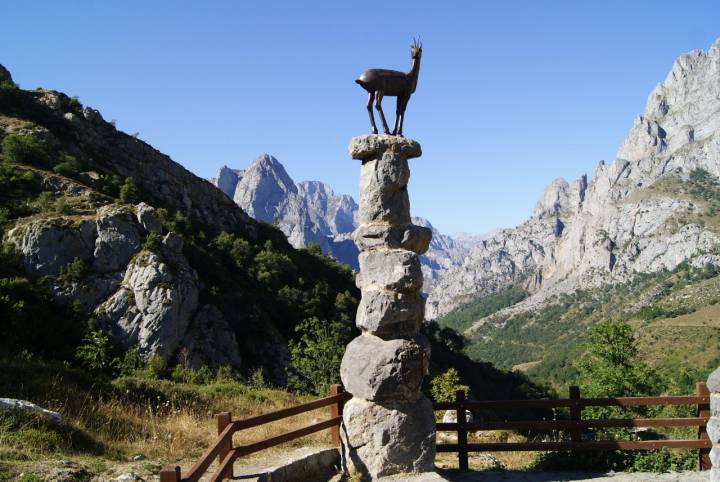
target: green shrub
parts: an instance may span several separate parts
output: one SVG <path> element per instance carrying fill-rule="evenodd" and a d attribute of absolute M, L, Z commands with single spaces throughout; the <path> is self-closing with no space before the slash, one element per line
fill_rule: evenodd
<path fill-rule="evenodd" d="M 73 210 L 68 202 L 66 196 L 62 196 L 55 200 L 53 206 L 53 210 L 56 214 L 61 215 L 73 214 Z"/>
<path fill-rule="evenodd" d="M 217 369 L 215 376 L 215 382 L 220 383 L 234 382 L 239 380 L 238 374 L 234 371 L 232 367 L 227 365 L 223 365 Z"/>
<path fill-rule="evenodd" d="M 87 268 L 84 261 L 77 256 L 72 262 L 61 268 L 58 280 L 65 282 L 82 282 L 87 272 Z"/>
<path fill-rule="evenodd" d="M 173 406 L 194 407 L 200 409 L 207 408 L 208 405 L 199 392 L 194 387 L 187 387 L 168 380 L 156 380 L 134 377 L 123 377 L 113 380 L 112 384 L 117 395 L 127 400 L 135 403 L 148 404 L 148 403 L 157 404 L 168 402 Z"/>
<path fill-rule="evenodd" d="M 450 402 L 455 400 L 456 394 L 457 391 L 461 390 L 465 393 L 466 397 L 469 395 L 469 386 L 460 383 L 460 377 L 458 372 L 455 368 L 451 368 L 431 379 L 431 394 L 433 399 L 437 402 Z"/>
<path fill-rule="evenodd" d="M 71 360 L 76 347 L 80 341 L 84 330 L 83 322 L 71 311 L 55 304 L 45 287 L 28 279 L 19 268 L 19 258 L 15 251 L 4 244 L 0 252 L 0 331 L 3 335 L 0 339 L 0 354 L 16 354 L 24 350 L 40 356 L 63 360 Z"/>
<path fill-rule="evenodd" d="M 214 378 L 211 370 L 206 366 L 202 366 L 197 369 L 195 369 L 178 364 L 173 369 L 171 373 L 171 379 L 176 382 L 190 384 L 200 384 L 198 385 L 208 384 L 214 381 Z"/>
<path fill-rule="evenodd" d="M 291 357 L 288 372 L 288 383 L 290 387 L 300 392 L 321 395 L 327 394 L 331 384 L 339 383 L 339 369 L 345 347 L 352 337 L 352 332 L 347 322 L 324 320 L 314 317 L 304 319 L 295 329 L 300 336 L 299 340 L 289 342 L 289 349 Z"/>
<path fill-rule="evenodd" d="M 60 163 L 56 164 L 53 168 L 54 172 L 67 177 L 74 178 L 78 178 L 83 168 L 82 164 L 73 156 L 69 155 L 65 155 Z"/>
<path fill-rule="evenodd" d="M 128 176 L 119 190 L 119 198 L 122 203 L 133 204 L 138 204 L 141 200 L 140 192 L 133 178 Z"/>
<path fill-rule="evenodd" d="M 113 356 L 114 347 L 112 345 L 109 336 L 99 330 L 93 330 L 86 334 L 81 345 L 76 349 L 76 356 L 82 365 L 92 372 L 109 374 L 116 370 L 120 364 L 120 360 Z"/>
<path fill-rule="evenodd" d="M 2 142 L 2 152 L 5 162 L 9 162 L 23 164 L 28 164 L 41 167 L 46 167 L 50 165 L 51 161 L 51 152 L 49 146 L 44 142 L 33 136 L 20 136 L 11 134 L 6 136 Z"/>
<path fill-rule="evenodd" d="M 152 252 L 157 252 L 159 248 L 162 241 L 162 237 L 159 233 L 153 232 L 149 232 L 143 244 L 143 249 Z"/>

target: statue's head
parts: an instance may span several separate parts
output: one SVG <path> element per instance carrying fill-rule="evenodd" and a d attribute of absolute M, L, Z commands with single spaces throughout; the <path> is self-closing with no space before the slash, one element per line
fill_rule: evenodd
<path fill-rule="evenodd" d="M 422 54 L 422 43 L 418 41 L 420 40 L 414 39 L 413 38 L 413 43 L 411 46 L 411 58 L 414 59 L 420 59 Z"/>

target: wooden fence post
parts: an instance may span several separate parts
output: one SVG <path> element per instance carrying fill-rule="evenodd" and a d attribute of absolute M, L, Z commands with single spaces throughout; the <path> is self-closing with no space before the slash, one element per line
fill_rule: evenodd
<path fill-rule="evenodd" d="M 161 482 L 181 482 L 181 476 L 180 467 L 176 466 L 166 466 L 161 469 L 159 476 Z"/>
<path fill-rule="evenodd" d="M 570 417 L 570 421 L 581 421 L 581 413 L 582 411 L 580 405 L 571 405 L 569 409 Z M 582 438 L 582 431 L 579 427 L 575 427 L 570 430 L 570 434 L 571 442 L 576 443 L 581 442 Z M 573 400 L 580 399 L 580 390 L 578 386 L 569 386 L 569 398 Z"/>
<path fill-rule="evenodd" d="M 458 456 L 459 468 L 461 471 L 465 471 L 469 470 L 467 444 L 467 433 L 466 422 L 467 424 L 465 405 L 465 394 L 464 390 L 457 390 L 455 399 L 456 403 L 456 416 L 458 427 Z"/>
<path fill-rule="evenodd" d="M 222 412 L 217 415 L 217 424 L 218 436 L 231 424 L 231 412 Z M 219 460 L 221 463 L 232 450 L 232 436 L 220 447 Z M 223 478 L 233 478 L 234 474 L 232 464 L 222 476 Z"/>
<path fill-rule="evenodd" d="M 711 466 L 710 455 L 710 448 L 700 448 L 698 451 L 698 464 L 699 470 L 710 470 Z M 709 418 L 711 415 L 709 403 L 705 403 L 697 405 L 696 417 Z M 696 383 L 696 396 L 710 397 L 710 393 L 706 384 L 702 382 Z M 705 425 L 698 427 L 698 440 L 710 440 Z"/>
<path fill-rule="evenodd" d="M 330 406 L 330 417 L 333 418 L 343 415 L 343 401 L 337 401 L 336 403 Z M 336 425 L 330 429 L 331 433 L 332 445 L 340 447 L 340 425 Z M 330 388 L 330 395 L 335 396 L 344 393 L 344 389 L 342 385 L 338 384 L 333 384 Z"/>

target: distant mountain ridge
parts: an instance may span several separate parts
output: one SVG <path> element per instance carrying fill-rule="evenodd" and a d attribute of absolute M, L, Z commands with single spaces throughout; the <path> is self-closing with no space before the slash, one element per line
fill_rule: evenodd
<path fill-rule="evenodd" d="M 553 295 L 630 281 L 637 274 L 671 270 L 686 262 L 694 266 L 720 265 L 720 231 L 717 217 L 718 201 L 715 197 L 720 175 L 720 39 L 708 51 L 696 50 L 678 57 L 664 81 L 655 88 L 648 98 L 645 112 L 637 118 L 611 164 L 599 163 L 589 182 L 585 175 L 570 183 L 561 178 L 555 180 L 543 192 L 530 218 L 516 228 L 503 230 L 476 245 L 460 266 L 445 273 L 430 292 L 427 307 L 427 319 L 439 318 L 465 304 L 500 291 L 520 282 L 533 295 L 509 310 L 529 309 L 538 306 Z"/>
<path fill-rule="evenodd" d="M 357 225 L 358 205 L 351 196 L 334 192 L 328 184 L 318 181 L 303 181 L 296 184 L 279 161 L 268 153 L 257 157 L 246 169 L 233 169 L 226 166 L 221 167 L 212 182 L 254 219 L 274 224 L 285 233 L 290 243 L 297 248 L 303 247 L 310 243 L 317 243 L 325 254 L 330 254 L 340 261 L 351 266 L 354 270 L 358 269 L 358 251 L 351 236 Z M 429 250 L 421 259 L 425 280 L 425 289 L 429 288 L 442 272 L 460 264 L 467 253 L 483 237 L 472 235 L 463 235 L 457 239 L 439 232 L 426 219 L 415 217 L 413 223 L 433 229 L 433 239 Z"/>

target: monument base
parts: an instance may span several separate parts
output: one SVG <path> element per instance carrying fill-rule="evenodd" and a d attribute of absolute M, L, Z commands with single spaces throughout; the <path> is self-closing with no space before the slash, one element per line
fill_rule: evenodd
<path fill-rule="evenodd" d="M 344 471 L 351 474 L 358 473 L 374 479 L 395 474 L 429 472 L 434 470 L 435 446 L 435 421 L 431 403 L 422 393 L 415 402 L 391 402 L 380 404 L 356 398 L 349 401 L 344 407 L 341 434 L 343 451 L 342 462 Z"/>

